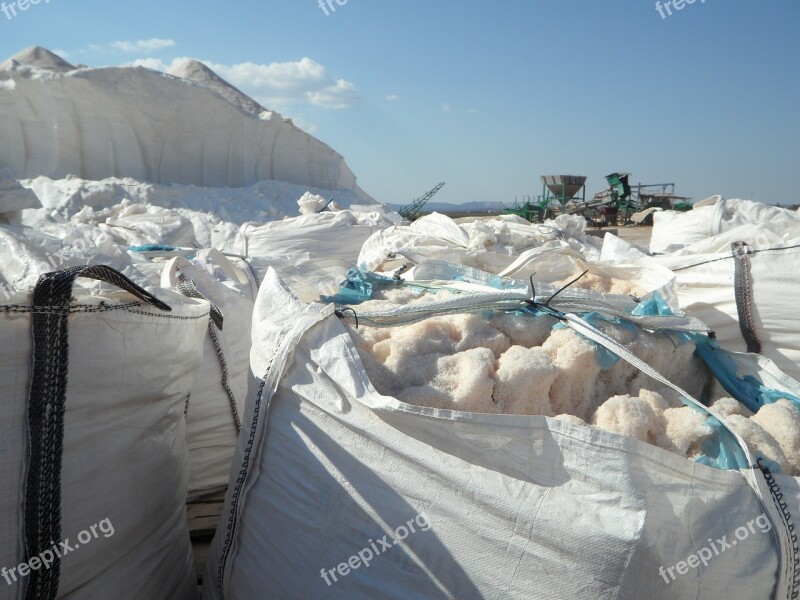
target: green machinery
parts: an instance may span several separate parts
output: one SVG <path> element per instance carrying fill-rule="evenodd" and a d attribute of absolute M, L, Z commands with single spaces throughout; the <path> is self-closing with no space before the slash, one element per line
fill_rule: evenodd
<path fill-rule="evenodd" d="M 413 201 L 408 205 L 403 207 L 398 211 L 401 216 L 407 220 L 412 221 L 416 219 L 425 205 L 445 184 L 445 182 L 441 182 L 421 197 Z"/>
<path fill-rule="evenodd" d="M 539 222 L 549 217 L 564 213 L 582 215 L 591 223 L 598 226 L 629 222 L 633 213 L 655 205 L 670 210 L 688 210 L 692 208 L 688 197 L 675 196 L 674 183 L 645 185 L 641 183 L 634 187 L 629 184 L 630 173 L 615 172 L 606 176 L 609 187 L 598 193 L 587 203 L 585 195 L 585 187 L 586 177 L 570 175 L 548 175 L 540 177 L 543 185 L 542 195 L 532 200 L 530 196 L 524 196 L 521 204 L 515 199 L 513 207 L 503 209 L 504 214 L 514 214 L 524 218 L 531 222 Z"/>
<path fill-rule="evenodd" d="M 599 208 L 599 212 L 603 217 L 604 223 L 618 222 L 622 208 L 624 211 L 623 223 L 627 222 L 635 209 L 628 200 L 631 195 L 631 189 L 629 183 L 630 173 L 615 173 L 605 176 L 609 186 L 610 198 L 610 202 Z"/>
<path fill-rule="evenodd" d="M 638 184 L 632 187 L 629 182 L 630 173 L 613 173 L 606 176 L 609 188 L 597 194 L 586 205 L 573 212 L 581 212 L 591 222 L 596 225 L 627 224 L 635 212 L 642 211 L 648 208 L 657 207 L 667 210 L 690 210 L 693 206 L 687 201 L 691 198 L 675 195 L 675 183 L 659 184 Z"/>
<path fill-rule="evenodd" d="M 619 223 L 626 223 L 630 220 L 630 216 L 637 210 L 637 201 L 632 195 L 632 191 L 629 181 L 630 173 L 615 172 L 606 176 L 609 188 L 595 195 L 593 199 L 581 207 L 580 210 L 572 211 L 574 215 L 579 212 L 591 223 L 598 226 L 609 225 L 615 225 Z"/>
<path fill-rule="evenodd" d="M 550 216 L 567 211 L 566 204 L 571 201 L 579 201 L 585 204 L 585 183 L 587 178 L 583 176 L 565 175 L 546 175 L 541 177 L 543 187 L 542 194 L 534 201 L 528 196 L 521 205 L 516 200 L 513 207 L 504 209 L 505 214 L 515 214 L 524 218 L 531 222 L 542 221 Z"/>

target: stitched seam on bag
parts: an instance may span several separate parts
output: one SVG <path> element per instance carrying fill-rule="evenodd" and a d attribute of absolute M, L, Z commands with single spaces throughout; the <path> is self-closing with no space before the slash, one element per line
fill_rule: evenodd
<path fill-rule="evenodd" d="M 782 522 L 789 538 L 791 555 L 790 560 L 790 564 L 792 571 L 792 575 L 787 592 L 787 598 L 795 599 L 800 597 L 800 547 L 798 544 L 798 539 L 794 524 L 786 502 L 783 499 L 783 495 L 777 482 L 770 470 L 764 464 L 761 458 L 758 458 L 757 462 L 770 490 L 773 501 L 781 517 Z"/>
<path fill-rule="evenodd" d="M 34 305 L 45 301 L 50 306 L 62 299 L 61 311 L 52 310 L 33 314 L 31 319 L 32 337 L 32 369 L 27 421 L 30 434 L 30 457 L 25 486 L 25 557 L 27 562 L 61 537 L 61 476 L 64 441 L 64 421 L 69 353 L 68 334 L 68 303 L 74 278 L 67 274 L 54 273 L 39 280 L 34 291 Z M 61 560 L 58 556 L 47 570 L 32 571 L 27 582 L 25 598 L 31 600 L 52 600 L 57 596 L 61 571 Z"/>
<path fill-rule="evenodd" d="M 71 304 L 65 312 L 65 307 L 54 306 L 50 306 L 14 305 L 0 305 L 0 313 L 44 314 L 53 313 L 59 314 L 64 312 L 73 313 L 92 313 L 107 312 L 115 310 L 124 310 L 132 307 L 145 306 L 140 302 L 134 302 L 116 305 L 109 305 L 102 302 L 98 305 L 78 304 Z"/>
<path fill-rule="evenodd" d="M 674 272 L 681 271 L 690 269 L 712 263 L 727 260 L 732 260 L 732 256 L 727 255 L 719 258 L 710 259 L 706 261 L 695 263 L 682 267 L 670 268 Z M 779 254 L 787 250 L 799 249 L 800 245 L 794 245 L 785 247 L 773 248 L 755 249 L 751 251 L 751 254 L 764 254 L 768 253 L 773 254 Z"/>
<path fill-rule="evenodd" d="M 225 537 L 217 570 L 217 587 L 221 600 L 225 598 L 223 581 L 225 568 L 232 548 L 232 543 L 236 528 L 236 515 L 243 486 L 247 478 L 259 420 L 262 401 L 267 378 L 282 346 L 280 344 L 276 349 L 271 358 L 261 382 L 254 406 L 254 414 L 241 468 L 236 480 L 231 498 L 231 505 L 225 531 Z"/>
<path fill-rule="evenodd" d="M 146 311 L 136 310 L 129 308 L 125 308 L 126 311 L 135 314 L 166 319 L 181 320 L 190 320 L 209 319 L 209 313 L 207 312 L 201 315 L 191 316 L 184 316 L 168 314 L 151 313 Z"/>

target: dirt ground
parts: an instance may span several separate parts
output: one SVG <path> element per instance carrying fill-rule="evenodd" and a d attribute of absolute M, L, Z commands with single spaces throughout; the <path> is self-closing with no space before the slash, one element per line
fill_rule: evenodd
<path fill-rule="evenodd" d="M 652 231 L 652 226 L 626 226 L 624 227 L 594 228 L 587 229 L 587 232 L 602 238 L 606 231 L 609 231 L 632 245 L 643 252 L 649 252 L 649 247 Z"/>

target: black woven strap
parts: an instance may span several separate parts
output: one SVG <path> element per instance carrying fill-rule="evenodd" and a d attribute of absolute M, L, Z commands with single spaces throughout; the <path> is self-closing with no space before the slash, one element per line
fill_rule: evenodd
<path fill-rule="evenodd" d="M 218 336 L 215 327 L 210 321 L 208 327 L 208 332 L 215 349 L 220 364 L 222 376 L 221 380 L 221 384 L 226 393 L 231 410 L 233 422 L 238 436 L 241 431 L 241 421 L 238 409 L 237 400 L 229 382 L 229 374 L 227 362 Z"/>
<path fill-rule="evenodd" d="M 179 292 L 186 297 L 200 299 L 208 301 L 211 305 L 210 310 L 210 318 L 213 323 L 219 330 L 223 329 L 224 318 L 223 314 L 219 308 L 199 291 L 193 281 L 182 276 L 176 287 Z"/>
<path fill-rule="evenodd" d="M 61 477 L 64 437 L 64 426 L 69 352 L 68 341 L 68 321 L 73 285 L 78 276 L 107 282 L 132 294 L 144 302 L 164 311 L 172 311 L 169 306 L 110 267 L 96 265 L 75 267 L 42 275 L 37 283 L 33 295 L 32 330 L 33 341 L 32 358 L 32 376 L 28 406 L 28 428 L 30 439 L 30 457 L 26 483 L 25 506 L 25 520 L 26 562 L 61 542 Z M 27 582 L 25 600 L 53 600 L 57 596 L 60 574 L 60 557 L 58 555 L 49 569 L 32 570 Z"/>
<path fill-rule="evenodd" d="M 748 256 L 752 251 L 745 242 L 739 241 L 731 244 L 735 266 L 734 289 L 740 328 L 743 337 L 747 345 L 747 352 L 761 354 L 762 346 L 757 334 L 753 317 L 751 265 Z"/>
<path fill-rule="evenodd" d="M 234 392 L 230 386 L 228 365 L 216 330 L 223 330 L 223 314 L 216 305 L 198 291 L 193 281 L 181 275 L 177 288 L 180 293 L 188 297 L 202 299 L 208 301 L 211 305 L 209 326 L 208 328 L 209 336 L 213 344 L 219 360 L 222 375 L 221 384 L 225 392 L 229 402 L 231 410 L 233 422 L 238 436 L 241 430 L 241 421 Z"/>

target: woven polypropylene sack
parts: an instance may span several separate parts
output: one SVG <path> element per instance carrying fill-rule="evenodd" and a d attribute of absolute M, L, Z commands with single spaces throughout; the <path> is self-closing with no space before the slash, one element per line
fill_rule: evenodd
<path fill-rule="evenodd" d="M 298 263 L 324 258 L 338 258 L 355 264 L 364 241 L 377 231 L 385 229 L 391 224 L 381 212 L 372 214 L 347 210 L 336 212 L 325 212 L 265 223 L 246 223 L 241 227 L 237 242 L 240 254 L 250 257 L 274 258 L 279 257 Z"/>
<path fill-rule="evenodd" d="M 0 414 L 0 465 L 4 477 L 0 497 L 0 564 L 5 581 L 0 582 L 0 598 L 20 600 L 35 574 L 10 576 L 9 571 L 36 555 L 26 543 L 33 521 L 60 525 L 60 536 L 51 543 L 57 547 L 63 542 L 74 549 L 64 554 L 58 566 L 39 567 L 36 576 L 50 576 L 58 569 L 57 594 L 32 596 L 69 599 L 104 598 L 193 599 L 197 594 L 185 510 L 188 469 L 184 411 L 201 359 L 209 307 L 208 303 L 161 291 L 157 292 L 172 310 L 152 305 L 126 291 L 65 289 L 66 299 L 33 306 L 35 295 L 19 293 L 12 304 L 0 305 L 0 392 L 5 409 Z M 36 349 L 69 363 L 62 377 L 49 378 L 43 394 L 48 402 L 66 388 L 63 406 L 63 445 L 49 443 L 32 413 L 34 385 L 44 365 L 31 362 Z M 67 335 L 32 338 L 32 317 L 57 311 L 66 324 Z M 38 472 L 53 482 L 59 494 L 43 498 L 32 496 L 32 474 Z M 34 464 L 31 451 L 35 444 L 50 458 Z M 47 509 L 36 515 L 31 515 L 31 499 Z M 112 280 L 125 283 L 112 272 Z M 59 477 L 56 461 L 62 461 Z"/>
<path fill-rule="evenodd" d="M 542 417 L 469 413 L 412 406 L 377 393 L 368 378 L 348 333 L 329 306 L 299 302 L 271 271 L 261 288 L 254 315 L 252 369 L 265 379 L 250 395 L 228 495 L 207 568 L 203 594 L 206 600 L 242 600 L 256 597 L 360 599 L 405 598 L 675 598 L 774 597 L 781 556 L 771 526 L 714 555 L 702 569 L 683 570 L 686 560 L 714 540 L 733 534 L 765 513 L 765 505 L 739 472 L 712 469 L 639 441 Z M 786 497 L 796 498 L 798 487 L 794 478 L 782 478 L 776 484 Z"/>
<path fill-rule="evenodd" d="M 223 489 L 228 483 L 231 462 L 237 441 L 249 380 L 250 331 L 253 307 L 249 280 L 245 272 L 232 264 L 217 251 L 201 251 L 193 261 L 180 257 L 171 259 L 164 268 L 161 280 L 162 288 L 186 290 L 187 285 L 217 308 L 220 319 L 210 319 L 204 345 L 203 364 L 196 377 L 187 413 L 187 441 L 190 459 L 189 501 Z"/>
<path fill-rule="evenodd" d="M 786 373 L 795 379 L 800 381 L 800 325 L 796 317 L 796 299 L 800 293 L 800 282 L 796 274 L 800 271 L 800 242 L 783 246 L 761 246 L 749 247 L 749 253 L 729 251 L 722 253 L 678 256 L 650 259 L 672 270 L 677 278 L 678 298 L 681 309 L 705 322 L 714 331 L 722 347 L 734 351 L 747 350 L 747 343 L 741 327 L 740 308 L 747 308 L 752 320 L 750 324 L 751 333 L 760 343 L 760 353 L 773 361 Z M 737 282 L 737 262 L 739 270 L 747 272 L 747 283 Z M 737 306 L 737 284 L 740 289 Z"/>

